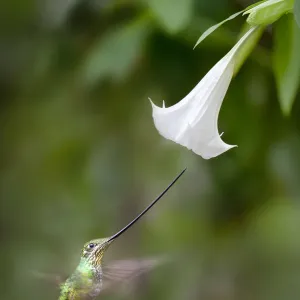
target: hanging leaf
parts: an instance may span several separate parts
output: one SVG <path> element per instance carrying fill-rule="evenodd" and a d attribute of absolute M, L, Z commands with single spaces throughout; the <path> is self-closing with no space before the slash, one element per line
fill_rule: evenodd
<path fill-rule="evenodd" d="M 236 13 L 235 13 L 219 23 L 212 26 L 205 31 L 200 37 L 194 47 L 194 48 L 198 46 L 205 38 L 221 26 L 228 21 L 229 21 L 235 18 L 240 15 L 240 14 L 245 13 L 253 8 L 254 8 L 264 3 L 265 2 L 267 2 L 267 0 L 261 0 L 263 1 L 259 1 Z M 283 0 L 279 0 L 281 1 Z"/>
<path fill-rule="evenodd" d="M 297 23 L 299 28 L 300 28 L 300 0 L 295 0 L 294 3 L 294 17 Z"/>
<path fill-rule="evenodd" d="M 276 24 L 275 30 L 274 53 L 274 72 L 276 81 L 279 100 L 282 111 L 286 116 L 290 113 L 298 88 L 300 80 L 300 30 L 297 26 L 292 15 L 288 15 L 281 18 Z"/>
<path fill-rule="evenodd" d="M 250 25 L 254 26 L 259 25 L 268 25 L 273 23 L 278 20 L 281 16 L 292 11 L 293 7 L 293 0 L 268 0 L 256 6 L 246 10 L 244 14 L 249 14 L 247 21 Z"/>
<path fill-rule="evenodd" d="M 147 0 L 148 5 L 151 11 L 156 18 L 163 27 L 170 33 L 175 33 L 183 29 L 187 26 L 189 21 L 190 21 L 193 9 L 193 5 L 194 1 L 192 0 Z"/>
<path fill-rule="evenodd" d="M 233 19 L 244 12 L 244 10 L 242 10 L 232 15 L 226 19 L 217 24 L 214 25 L 207 29 L 200 37 L 196 43 L 194 47 L 194 48 L 196 47 L 209 35 L 221 26 L 228 21 Z"/>

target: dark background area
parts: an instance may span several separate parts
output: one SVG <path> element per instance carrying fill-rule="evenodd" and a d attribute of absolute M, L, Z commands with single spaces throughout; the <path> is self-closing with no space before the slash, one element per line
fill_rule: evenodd
<path fill-rule="evenodd" d="M 299 206 L 300 184 L 300 136 L 299 101 L 296 100 L 291 117 L 283 117 L 279 107 L 272 70 L 272 27 L 267 28 L 260 42 L 232 82 L 222 107 L 219 120 L 219 131 L 224 132 L 223 141 L 239 146 L 218 157 L 207 161 L 178 145 L 162 138 L 154 127 L 149 97 L 159 106 L 164 99 L 168 107 L 184 97 L 206 73 L 235 43 L 246 18 L 241 16 L 227 23 L 193 50 L 194 43 L 207 28 L 249 5 L 252 1 L 196 0 L 93 1 L 67 0 L 13 0 L 2 2 L 0 10 L 0 122 L 1 153 L 0 174 L 1 214 L 1 278 L 0 299 L 57 299 L 59 291 L 54 285 L 35 276 L 33 272 L 71 274 L 79 261 L 81 246 L 90 239 L 110 236 L 124 225 L 157 196 L 184 167 L 189 167 L 187 172 L 161 202 L 141 221 L 110 247 L 105 258 L 107 265 L 110 260 L 161 255 L 176 257 L 171 263 L 162 266 L 115 293 L 102 296 L 106 299 L 148 299 L 257 300 L 298 299 L 300 292 L 300 213 Z"/>

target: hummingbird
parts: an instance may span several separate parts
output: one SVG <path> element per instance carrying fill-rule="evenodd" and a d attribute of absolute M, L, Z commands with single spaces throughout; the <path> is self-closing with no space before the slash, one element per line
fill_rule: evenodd
<path fill-rule="evenodd" d="M 114 275 L 105 270 L 102 261 L 104 253 L 113 242 L 125 232 L 143 216 L 159 201 L 183 174 L 186 170 L 185 168 L 169 185 L 161 194 L 146 207 L 143 211 L 124 227 L 116 233 L 110 237 L 91 240 L 85 244 L 81 252 L 80 262 L 74 272 L 60 287 L 60 295 L 58 300 L 94 300 L 106 287 L 103 278 Z M 155 264 L 155 260 L 151 259 L 141 260 L 142 261 L 135 260 L 121 261 L 116 265 L 110 267 L 110 270 L 124 270 L 119 277 L 120 280 L 126 279 L 132 272 L 139 270 L 141 272 L 148 269 Z M 128 272 L 124 271 L 126 268 Z"/>

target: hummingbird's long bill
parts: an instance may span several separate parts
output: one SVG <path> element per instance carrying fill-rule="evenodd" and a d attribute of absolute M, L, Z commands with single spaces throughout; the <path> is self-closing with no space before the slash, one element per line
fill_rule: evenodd
<path fill-rule="evenodd" d="M 142 211 L 139 215 L 123 228 L 115 234 L 109 238 L 110 239 L 106 242 L 108 243 L 114 240 L 122 234 L 128 229 L 135 223 L 155 205 L 167 192 L 176 182 L 183 174 L 186 170 L 188 168 L 185 168 L 169 185 L 152 203 Z"/>
<path fill-rule="evenodd" d="M 102 290 L 105 290 L 107 286 L 112 287 L 111 282 L 116 282 L 116 278 L 123 280 L 151 269 L 151 267 L 157 264 L 157 259 L 153 260 L 143 260 L 139 262 L 135 261 L 119 263 L 115 268 L 105 269 L 107 268 L 102 269 L 102 259 L 104 254 L 111 242 L 121 235 L 153 207 L 167 192 L 183 174 L 186 169 L 184 169 L 161 194 L 132 221 L 122 229 L 112 236 L 108 238 L 92 240 L 85 244 L 82 250 L 81 255 L 80 262 L 73 274 L 61 285 L 61 292 L 58 300 L 94 300 Z M 122 269 L 121 276 L 115 271 Z M 110 280 L 103 280 L 104 278 L 109 279 L 110 276 Z"/>

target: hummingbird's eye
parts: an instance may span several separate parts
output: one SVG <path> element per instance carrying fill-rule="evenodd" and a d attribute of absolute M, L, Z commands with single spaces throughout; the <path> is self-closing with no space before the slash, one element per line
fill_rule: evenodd
<path fill-rule="evenodd" d="M 90 250 L 94 248 L 95 246 L 95 244 L 93 243 L 89 243 L 91 244 L 88 244 L 87 248 Z"/>

